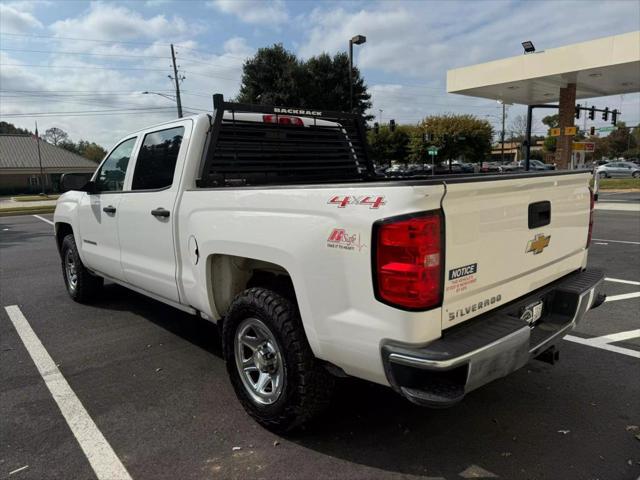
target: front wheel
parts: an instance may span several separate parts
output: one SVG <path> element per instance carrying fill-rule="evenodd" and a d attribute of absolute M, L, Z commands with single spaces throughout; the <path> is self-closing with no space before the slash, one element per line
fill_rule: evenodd
<path fill-rule="evenodd" d="M 638 171 L 634 172 L 633 171 L 632 177 L 635 178 L 640 178 L 640 172 Z"/>
<path fill-rule="evenodd" d="M 228 373 L 236 394 L 246 411 L 264 427 L 277 431 L 288 431 L 310 420 L 324 409 L 329 403 L 335 379 L 322 367 L 314 356 L 306 338 L 297 307 L 293 302 L 270 290 L 262 288 L 252 288 L 241 293 L 234 300 L 224 321 L 222 334 L 225 359 Z"/>
<path fill-rule="evenodd" d="M 68 293 L 72 299 L 80 303 L 87 303 L 94 299 L 101 288 L 103 284 L 103 278 L 94 275 L 86 269 L 81 260 L 78 251 L 73 234 L 70 234 L 64 237 L 61 246 L 61 255 L 63 276 Z"/>
<path fill-rule="evenodd" d="M 598 175 L 600 179 L 605 179 L 607 178 L 607 174 L 604 172 L 600 172 Z"/>

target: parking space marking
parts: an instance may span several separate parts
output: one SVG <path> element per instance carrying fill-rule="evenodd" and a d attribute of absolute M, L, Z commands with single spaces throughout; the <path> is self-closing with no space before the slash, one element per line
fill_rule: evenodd
<path fill-rule="evenodd" d="M 593 239 L 593 241 L 604 242 L 616 243 L 627 244 L 640 245 L 640 242 L 628 241 L 613 240 L 603 239 Z"/>
<path fill-rule="evenodd" d="M 37 218 L 51 225 L 54 225 L 54 222 L 45 218 L 42 217 L 38 215 L 32 215 L 32 216 Z"/>
<path fill-rule="evenodd" d="M 99 480 L 132 480 L 128 472 L 69 385 L 64 377 L 17 305 L 12 305 L 4 308 L 51 394 Z"/>
<path fill-rule="evenodd" d="M 640 292 L 634 292 L 630 293 L 622 294 L 611 296 L 607 296 L 605 302 L 610 302 L 640 297 Z"/>
<path fill-rule="evenodd" d="M 626 340 L 633 338 L 640 337 L 640 329 L 635 330 L 591 338 L 583 338 L 571 335 L 566 335 L 563 339 L 576 343 L 613 352 L 629 356 L 640 359 L 640 351 L 637 351 L 609 344 L 611 343 Z"/>
<path fill-rule="evenodd" d="M 627 280 L 605 277 L 605 281 L 634 285 L 640 285 L 640 282 Z"/>

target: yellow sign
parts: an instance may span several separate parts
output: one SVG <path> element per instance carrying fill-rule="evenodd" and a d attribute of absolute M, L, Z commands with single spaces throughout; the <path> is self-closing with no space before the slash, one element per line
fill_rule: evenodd
<path fill-rule="evenodd" d="M 557 137 L 561 135 L 561 129 L 559 128 L 550 128 L 549 131 L 549 135 L 552 137 Z"/>
<path fill-rule="evenodd" d="M 577 131 L 577 127 L 573 126 L 574 127 L 565 127 L 564 130 L 564 135 L 571 136 L 576 135 Z"/>

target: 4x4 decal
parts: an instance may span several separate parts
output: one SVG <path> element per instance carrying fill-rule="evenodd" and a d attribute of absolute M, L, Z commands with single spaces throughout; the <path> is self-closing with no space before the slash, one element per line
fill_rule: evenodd
<path fill-rule="evenodd" d="M 335 195 L 327 203 L 330 204 L 338 205 L 338 208 L 345 208 L 349 205 L 368 205 L 370 209 L 377 209 L 386 204 L 385 197 L 383 196 L 374 196 L 370 195 L 362 196 L 353 196 Z"/>

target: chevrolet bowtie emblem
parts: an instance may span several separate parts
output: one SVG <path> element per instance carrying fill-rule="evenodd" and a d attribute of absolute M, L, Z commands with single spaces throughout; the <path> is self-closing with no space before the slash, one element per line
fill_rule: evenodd
<path fill-rule="evenodd" d="M 525 253 L 533 252 L 536 255 L 542 253 L 545 248 L 549 245 L 551 236 L 546 236 L 543 234 L 536 234 L 534 239 L 529 241 L 526 248 Z"/>

